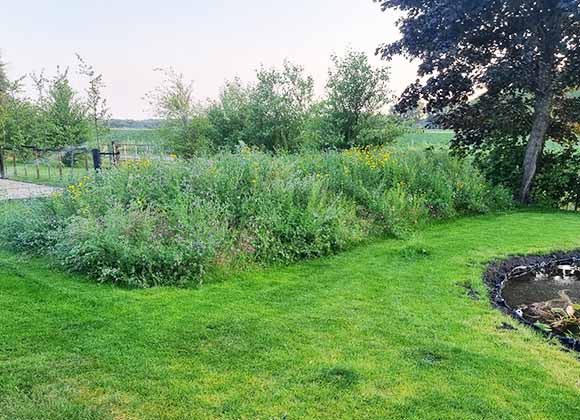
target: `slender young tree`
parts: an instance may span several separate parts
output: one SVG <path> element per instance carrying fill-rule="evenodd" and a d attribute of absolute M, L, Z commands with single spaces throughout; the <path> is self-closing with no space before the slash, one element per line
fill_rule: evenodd
<path fill-rule="evenodd" d="M 97 74 L 93 66 L 88 64 L 78 53 L 77 58 L 79 62 L 79 73 L 88 78 L 88 88 L 86 89 L 87 99 L 87 104 L 88 112 L 97 145 L 100 146 L 101 135 L 107 131 L 106 123 L 110 118 L 110 113 L 106 99 L 103 95 L 103 89 L 106 87 L 103 78 L 102 74 Z"/>
<path fill-rule="evenodd" d="M 313 89 L 314 83 L 312 77 L 306 74 L 303 67 L 285 60 L 281 69 L 262 67 L 256 71 L 257 82 L 250 91 L 249 103 L 250 134 L 253 144 L 271 151 L 294 150 L 298 148 L 298 140 L 313 99 Z"/>
<path fill-rule="evenodd" d="M 5 138 L 6 128 L 5 130 L 7 116 L 6 107 L 6 95 L 8 88 L 8 80 L 5 71 L 5 65 L 2 60 L 2 58 L 0 55 L 0 141 L 4 142 Z M 5 178 L 4 159 L 2 150 L 0 147 L 0 179 Z"/>
<path fill-rule="evenodd" d="M 46 137 L 42 144 L 52 147 L 59 147 L 71 145 L 76 145 L 85 142 L 88 138 L 90 128 L 86 107 L 84 103 L 70 85 L 68 74 L 68 69 L 62 71 L 57 68 L 57 74 L 53 79 L 49 81 L 46 95 L 39 104 L 39 109 L 43 127 Z"/>
<path fill-rule="evenodd" d="M 190 158 L 207 150 L 209 142 L 208 138 L 209 124 L 205 111 L 195 98 L 193 82 L 186 80 L 183 74 L 177 72 L 171 68 L 166 69 L 155 69 L 164 75 L 164 80 L 162 84 L 145 95 L 146 99 L 158 118 L 162 119 L 161 134 L 164 139 L 165 144 L 177 154 L 183 157 Z"/>
<path fill-rule="evenodd" d="M 403 36 L 398 41 L 381 46 L 378 51 L 386 59 L 399 55 L 420 60 L 419 75 L 420 79 L 406 90 L 399 103 L 399 110 L 411 109 L 421 98 L 428 103 L 428 112 L 439 112 L 441 125 L 456 130 L 454 148 L 468 152 L 485 148 L 498 139 L 522 142 L 525 151 L 522 157 L 519 199 L 523 202 L 528 202 L 540 159 L 548 138 L 560 142 L 575 141 L 576 137 L 572 131 L 572 122 L 578 119 L 579 99 L 569 95 L 570 90 L 580 87 L 580 0 L 373 0 L 381 4 L 383 10 L 397 10 L 404 13 L 398 24 Z"/>

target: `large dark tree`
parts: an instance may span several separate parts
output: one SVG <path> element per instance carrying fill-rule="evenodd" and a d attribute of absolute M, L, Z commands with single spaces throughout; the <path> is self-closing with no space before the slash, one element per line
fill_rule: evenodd
<path fill-rule="evenodd" d="M 407 88 L 398 105 L 401 111 L 408 110 L 422 100 L 428 104 L 428 110 L 439 114 L 440 124 L 457 132 L 453 144 L 456 150 L 466 152 L 480 150 L 499 140 L 505 143 L 506 139 L 522 144 L 520 200 L 528 203 L 538 163 L 548 138 L 561 143 L 576 141 L 571 124 L 579 119 L 580 99 L 569 93 L 580 86 L 580 0 L 373 0 L 381 4 L 383 10 L 394 9 L 404 13 L 398 24 L 402 34 L 401 40 L 383 46 L 378 50 L 386 59 L 399 54 L 420 61 L 419 74 L 420 80 Z"/>

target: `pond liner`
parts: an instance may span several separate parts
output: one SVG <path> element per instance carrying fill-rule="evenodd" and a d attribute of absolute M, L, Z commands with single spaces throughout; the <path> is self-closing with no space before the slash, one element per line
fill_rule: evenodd
<path fill-rule="evenodd" d="M 490 291 L 490 297 L 492 304 L 506 314 L 537 331 L 550 338 L 556 338 L 566 347 L 578 352 L 580 352 L 580 339 L 574 339 L 545 331 L 527 320 L 506 302 L 502 295 L 502 291 L 505 284 L 513 275 L 553 268 L 558 265 L 580 263 L 580 250 L 568 252 L 557 252 L 547 255 L 518 256 L 514 256 L 502 261 L 498 261 L 490 264 L 484 274 L 484 280 Z"/>

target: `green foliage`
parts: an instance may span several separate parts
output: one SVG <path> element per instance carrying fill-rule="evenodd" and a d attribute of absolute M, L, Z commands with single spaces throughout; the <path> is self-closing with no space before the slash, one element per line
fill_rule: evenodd
<path fill-rule="evenodd" d="M 383 10 L 402 12 L 403 17 L 397 22 L 402 37 L 394 42 L 384 44 L 379 50 L 385 60 L 400 55 L 420 61 L 417 80 L 406 89 L 399 101 L 397 108 L 398 112 L 406 112 L 425 103 L 427 113 L 435 115 L 435 124 L 455 131 L 454 150 L 467 154 L 477 154 L 482 148 L 484 153 L 496 154 L 499 148 L 505 151 L 519 151 L 521 141 L 525 142 L 525 152 L 509 158 L 510 163 L 516 157 L 522 161 L 518 164 L 520 181 L 519 198 L 522 203 L 529 203 L 537 167 L 541 164 L 545 144 L 550 140 L 563 144 L 577 141 L 572 126 L 580 121 L 580 98 L 574 95 L 580 84 L 580 32 L 578 28 L 580 9 L 578 0 L 523 1 L 503 2 L 460 0 L 420 1 L 413 0 L 377 0 Z M 515 147 L 504 147 L 510 139 Z"/>
<path fill-rule="evenodd" d="M 245 86 L 237 79 L 226 84 L 218 100 L 209 107 L 208 115 L 213 131 L 213 144 L 217 147 L 224 147 L 231 150 L 243 144 L 256 147 L 268 151 L 297 151 L 300 147 L 300 137 L 313 100 L 313 79 L 305 75 L 303 68 L 285 60 L 282 70 L 261 68 L 256 73 L 256 84 Z"/>
<path fill-rule="evenodd" d="M 60 71 L 51 82 L 48 88 L 47 96 L 40 99 L 40 129 L 45 139 L 40 146 L 57 147 L 80 144 L 86 142 L 90 137 L 88 116 L 85 105 L 77 96 L 70 85 L 67 72 L 60 73 Z"/>
<path fill-rule="evenodd" d="M 38 110 L 34 105 L 27 101 L 21 99 L 12 93 L 5 96 L 0 107 L 0 145 L 8 147 L 30 144 L 40 138 L 40 119 Z"/>
<path fill-rule="evenodd" d="M 193 83 L 185 80 L 184 76 L 170 69 L 161 70 L 165 77 L 163 84 L 147 94 L 147 99 L 159 118 L 164 119 L 160 131 L 161 136 L 168 147 L 183 157 L 189 158 L 207 151 L 210 125 L 204 110 L 195 102 L 194 95 Z"/>
<path fill-rule="evenodd" d="M 378 115 L 368 115 L 360 125 L 359 124 L 358 134 L 356 138 L 356 145 L 364 147 L 367 146 L 379 146 L 393 143 L 407 132 L 408 128 L 404 122 L 395 116 L 388 116 L 380 114 Z"/>
<path fill-rule="evenodd" d="M 339 148 L 346 148 L 359 145 L 374 144 L 384 144 L 391 140 L 391 133 L 382 122 L 377 121 L 377 115 L 390 101 L 390 94 L 388 88 L 388 83 L 390 78 L 388 69 L 383 67 L 374 69 L 369 62 L 367 55 L 362 52 L 349 51 L 344 57 L 333 56 L 332 59 L 334 67 L 329 70 L 329 77 L 326 85 L 328 113 L 335 128 L 341 135 L 341 142 L 335 145 Z M 383 138 L 384 133 L 387 137 Z"/>
<path fill-rule="evenodd" d="M 124 119 L 111 118 L 107 121 L 107 125 L 110 129 L 129 130 L 153 130 L 159 128 L 161 125 L 161 121 L 157 119 L 146 119 L 142 120 Z"/>
<path fill-rule="evenodd" d="M 548 143 L 537 169 L 537 176 L 532 191 L 532 197 L 543 205 L 558 208 L 580 208 L 580 151 L 575 143 L 562 147 L 554 143 Z M 503 185 L 510 189 L 513 195 L 517 194 L 519 188 L 522 168 L 521 157 L 525 153 L 526 139 L 515 141 L 511 138 L 497 138 L 488 142 L 487 146 L 474 153 L 476 165 L 493 185 Z"/>
<path fill-rule="evenodd" d="M 239 154 L 222 154 L 209 159 L 196 158 L 188 162 L 167 163 L 131 162 L 106 172 L 94 179 L 86 178 L 24 212 L 6 211 L 0 224 L 0 240 L 9 247 L 54 255 L 68 268 L 86 273 L 99 280 L 141 287 L 200 281 L 205 271 L 219 267 L 236 267 L 250 263 L 283 263 L 333 254 L 373 236 L 404 237 L 434 219 L 446 219 L 462 214 L 481 213 L 510 205 L 509 197 L 500 189 L 489 188 L 478 173 L 465 162 L 455 160 L 443 153 L 393 153 L 385 149 L 367 147 L 338 152 L 275 156 L 246 150 Z"/>
<path fill-rule="evenodd" d="M 406 132 L 403 122 L 392 116 L 387 116 L 382 113 L 389 100 L 387 85 L 389 78 L 387 68 L 373 69 L 365 53 L 349 52 L 345 58 L 333 57 L 334 68 L 329 71 L 330 79 L 327 86 L 327 97 L 319 101 L 314 100 L 313 79 L 306 75 L 303 68 L 286 61 L 281 69 L 258 69 L 255 83 L 245 85 L 238 78 L 226 84 L 218 99 L 210 104 L 207 110 L 201 112 L 209 119 L 209 126 L 203 138 L 210 138 L 211 148 L 232 151 L 244 145 L 258 148 L 264 151 L 287 151 L 345 149 L 352 146 L 383 145 L 390 143 Z"/>
<path fill-rule="evenodd" d="M 454 134 L 452 131 L 446 130 L 422 129 L 417 129 L 409 128 L 407 132 L 397 139 L 395 143 L 398 146 L 407 149 L 423 149 L 427 148 L 440 149 L 448 149 Z"/>
<path fill-rule="evenodd" d="M 22 79 L 13 82 L 7 79 L 6 75 L 0 74 L 0 85 L 0 125 L 0 146 L 9 148 L 20 145 L 27 144 L 31 141 L 39 137 L 39 132 L 38 128 L 40 119 L 38 109 L 31 102 L 19 97 Z"/>
<path fill-rule="evenodd" d="M 86 99 L 87 117 L 90 121 L 93 136 L 97 145 L 100 145 L 102 136 L 110 130 L 107 123 L 110 118 L 110 114 L 106 98 L 103 95 L 103 91 L 106 86 L 102 74 L 98 74 L 92 65 L 88 64 L 78 53 L 77 58 L 79 62 L 79 73 L 88 79 L 88 87 L 86 90 Z"/>
<path fill-rule="evenodd" d="M 9 147 L 18 146 L 61 147 L 80 144 L 88 141 L 91 136 L 90 123 L 88 110 L 90 106 L 71 88 L 68 76 L 68 70 L 62 71 L 58 70 L 56 76 L 50 80 L 45 77 L 43 73 L 30 75 L 36 87 L 38 95 L 35 101 L 21 96 L 21 79 L 14 82 L 8 82 L 8 89 L 0 100 L 0 144 Z M 95 117 L 97 126 L 100 124 L 100 114 Z"/>
<path fill-rule="evenodd" d="M 548 151 L 544 156 L 539 173 L 534 188 L 534 195 L 537 201 L 554 207 L 580 209 L 580 150 L 573 147 L 568 147 L 554 151 Z"/>
<path fill-rule="evenodd" d="M 254 140 L 251 144 L 268 151 L 287 150 L 296 150 L 300 147 L 297 142 L 312 102 L 313 92 L 313 78 L 304 75 L 304 69 L 286 61 L 282 70 L 260 68 L 257 72 L 257 82 L 250 94 L 250 111 L 249 118 L 252 129 L 251 136 Z"/>
<path fill-rule="evenodd" d="M 7 235 L 2 239 L 2 243 L 12 249 L 21 252 L 25 252 L 40 253 L 44 250 L 52 247 L 60 237 L 60 231 L 63 227 L 57 224 L 57 221 L 65 221 L 64 214 L 60 213 L 58 220 L 55 211 L 51 203 L 41 200 L 37 200 L 24 203 L 17 202 L 10 203 L 4 203 L 0 207 L 0 219 L 2 223 L 2 231 Z"/>
<path fill-rule="evenodd" d="M 302 131 L 298 140 L 303 150 L 308 150 L 312 151 L 319 150 L 329 150 L 336 149 L 336 145 L 341 143 L 341 134 L 332 120 L 329 113 L 328 107 L 325 101 L 321 101 L 314 104 L 310 109 L 308 117 L 304 122 Z"/>
<path fill-rule="evenodd" d="M 181 157 L 186 158 L 191 158 L 209 151 L 211 148 L 210 138 L 212 127 L 206 115 L 200 114 L 195 114 L 188 117 L 187 121 L 170 120 L 165 122 L 158 132 L 163 141 L 164 146 L 169 150 Z"/>
<path fill-rule="evenodd" d="M 217 101 L 213 102 L 209 107 L 208 112 L 208 118 L 212 127 L 211 134 L 211 138 L 213 145 L 217 148 L 222 149 L 233 150 L 241 144 L 252 145 L 252 129 L 250 125 L 250 115 L 251 109 L 250 100 L 251 88 L 243 84 L 239 79 L 235 79 L 224 86 Z"/>

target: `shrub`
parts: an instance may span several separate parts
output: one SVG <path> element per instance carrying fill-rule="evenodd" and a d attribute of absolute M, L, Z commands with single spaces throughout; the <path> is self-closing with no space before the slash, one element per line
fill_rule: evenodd
<path fill-rule="evenodd" d="M 213 206 L 198 202 L 186 211 L 176 203 L 177 207 L 169 214 L 158 213 L 151 209 L 132 206 L 127 209 L 116 204 L 100 217 L 90 213 L 72 218 L 62 237 L 62 241 L 57 242 L 54 252 L 63 264 L 73 270 L 86 273 L 102 281 L 109 281 L 139 287 L 162 285 L 167 283 L 180 284 L 193 279 L 200 279 L 209 261 L 213 256 L 216 247 L 214 235 L 219 235 L 220 227 Z"/>
<path fill-rule="evenodd" d="M 569 207 L 576 210 L 580 209 L 580 151 L 573 147 L 568 147 L 558 151 L 550 151 L 545 154 L 540 172 L 537 177 L 534 188 L 534 198 L 543 204 L 565 208 Z"/>
<path fill-rule="evenodd" d="M 580 152 L 576 143 L 561 145 L 549 142 L 546 146 L 538 165 L 536 178 L 533 186 L 532 195 L 534 200 L 543 205 L 556 208 L 580 208 Z M 475 166 L 479 168 L 492 185 L 502 185 L 509 189 L 515 197 L 518 193 L 521 185 L 521 177 L 522 169 L 520 160 L 525 152 L 525 144 L 521 141 L 515 144 L 511 143 L 509 138 L 496 139 L 493 147 L 489 147 L 484 151 L 480 151 L 475 158 Z"/>
<path fill-rule="evenodd" d="M 12 249 L 23 252 L 28 252 L 41 254 L 44 253 L 54 245 L 60 236 L 60 232 L 64 225 L 67 221 L 66 217 L 58 217 L 54 210 L 52 201 L 38 200 L 32 200 L 27 202 L 4 202 L 0 207 L 0 243 Z"/>
<path fill-rule="evenodd" d="M 468 163 L 450 158 L 446 153 L 394 152 L 378 147 L 364 147 L 343 152 L 315 153 L 275 156 L 246 150 L 236 154 L 221 154 L 209 159 L 198 158 L 187 162 L 130 162 L 92 178 L 84 178 L 61 193 L 27 207 L 25 212 L 4 209 L 0 235 L 4 244 L 14 248 L 53 255 L 69 269 L 86 273 L 95 279 L 137 287 L 146 287 L 200 281 L 208 270 L 220 266 L 235 266 L 258 263 L 284 263 L 336 253 L 373 236 L 405 237 L 432 219 L 443 219 L 469 213 L 481 213 L 511 205 L 504 190 L 490 188 Z"/>
<path fill-rule="evenodd" d="M 387 145 L 393 143 L 400 137 L 406 133 L 408 128 L 404 122 L 396 117 L 379 114 L 370 116 L 363 123 L 357 136 L 355 141 L 358 146 L 378 146 Z"/>
<path fill-rule="evenodd" d="M 191 115 L 186 122 L 182 121 L 171 121 L 167 122 L 161 127 L 159 131 L 166 148 L 181 157 L 190 158 L 208 152 L 212 146 L 210 139 L 212 128 L 207 116 L 202 114 L 198 115 Z"/>

